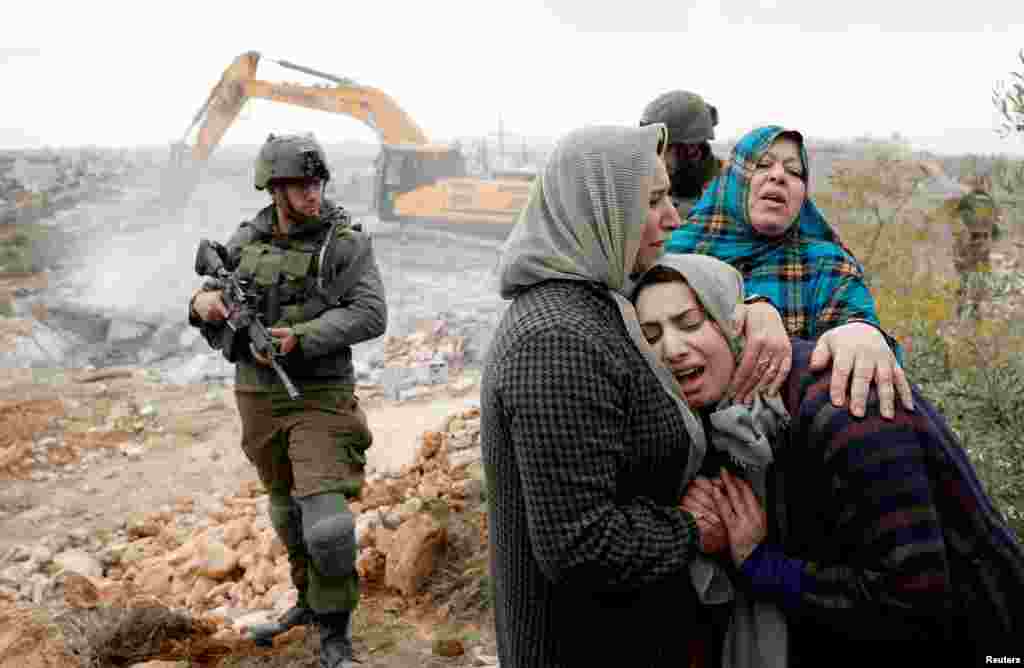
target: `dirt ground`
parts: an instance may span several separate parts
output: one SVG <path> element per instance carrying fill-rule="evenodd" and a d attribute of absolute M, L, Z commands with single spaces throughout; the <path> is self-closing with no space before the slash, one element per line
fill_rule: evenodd
<path fill-rule="evenodd" d="M 238 447 L 240 427 L 231 390 L 215 383 L 180 386 L 157 382 L 140 369 L 120 368 L 96 372 L 9 370 L 0 371 L 0 513 L 0 554 L 14 545 L 31 546 L 49 536 L 117 531 L 131 517 L 171 507 L 184 496 L 197 500 L 231 494 L 257 477 Z M 460 600 L 457 591 L 469 565 L 478 571 L 483 534 L 478 527 L 467 526 L 451 546 L 444 570 L 423 596 L 410 601 L 379 586 L 367 583 L 354 623 L 356 651 L 366 666 L 394 667 L 468 665 L 487 665 L 494 652 L 488 615 L 479 610 L 479 601 Z M 425 387 L 415 399 L 399 402 L 385 399 L 374 385 L 358 389 L 376 440 L 369 453 L 371 470 L 396 471 L 413 460 L 423 431 L 437 428 L 448 416 L 478 401 L 477 384 L 455 380 L 447 386 Z M 224 665 L 265 666 L 314 665 L 315 633 L 296 642 L 284 656 L 245 657 Z M 434 654 L 434 642 L 440 637 L 458 638 L 466 651 L 452 659 Z M 446 597 L 458 610 L 437 611 L 433 593 Z M 25 444 L 50 439 L 44 455 Z M 478 600 L 484 593 L 473 590 Z"/>
<path fill-rule="evenodd" d="M 0 550 L 15 544 L 31 543 L 47 535 L 82 527 L 92 532 L 122 524 L 129 514 L 154 511 L 180 498 L 231 493 L 256 475 L 239 448 L 240 426 L 231 390 L 216 384 L 171 385 L 149 380 L 142 369 L 107 370 L 111 377 L 89 372 L 4 370 L 0 380 L 0 447 L 44 433 L 64 441 L 64 448 L 49 448 L 47 464 L 31 464 L 7 447 L 0 461 Z M 359 393 L 376 439 L 368 454 L 370 470 L 395 471 L 413 459 L 419 435 L 478 398 L 476 385 L 455 390 L 439 386 L 405 402 L 385 400 L 376 388 L 366 387 Z M 31 474 L 38 470 L 58 470 L 54 479 L 31 480 Z M 82 452 L 107 451 L 90 463 L 82 465 Z"/>

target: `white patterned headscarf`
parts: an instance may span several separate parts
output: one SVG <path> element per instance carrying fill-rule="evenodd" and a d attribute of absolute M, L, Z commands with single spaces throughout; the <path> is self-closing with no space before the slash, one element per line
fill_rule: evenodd
<path fill-rule="evenodd" d="M 590 126 L 571 132 L 558 142 L 540 177 L 534 183 L 527 203 L 504 246 L 497 270 L 501 297 L 510 299 L 532 286 L 550 279 L 586 281 L 606 286 L 617 304 L 628 334 L 667 393 L 672 397 L 687 426 L 692 451 L 684 480 L 691 480 L 707 448 L 703 428 L 682 397 L 681 391 L 668 369 L 660 363 L 643 336 L 633 306 L 628 297 L 633 288 L 629 278 L 639 251 L 642 228 L 646 221 L 650 195 L 658 165 L 668 140 L 665 125 L 657 123 L 641 127 L 615 126 Z"/>
<path fill-rule="evenodd" d="M 601 283 L 616 292 L 625 294 L 629 274 L 639 248 L 641 231 L 648 207 L 648 198 L 667 135 L 664 125 L 654 124 L 643 127 L 593 126 L 571 132 L 557 144 L 540 177 L 534 182 L 528 201 L 504 246 L 498 272 L 502 297 L 509 299 L 523 289 L 548 279 L 580 280 Z"/>

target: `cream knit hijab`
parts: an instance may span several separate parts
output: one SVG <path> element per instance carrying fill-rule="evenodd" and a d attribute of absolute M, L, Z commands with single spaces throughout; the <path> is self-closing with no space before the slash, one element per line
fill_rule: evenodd
<path fill-rule="evenodd" d="M 724 639 L 723 668 L 783 668 L 787 665 L 788 636 L 785 618 L 774 604 L 750 599 L 742 590 L 734 587 L 726 569 L 715 559 L 700 555 L 691 565 L 691 579 L 701 601 L 707 604 L 732 603 L 732 616 Z M 763 506 L 766 507 L 766 470 L 773 460 L 773 445 L 780 442 L 779 434 L 785 430 L 790 418 L 780 396 L 764 397 L 758 393 L 752 407 L 724 398 L 710 415 L 711 429 L 709 437 L 714 448 L 724 452 L 743 469 L 745 478 L 750 482 Z M 742 350 L 742 340 L 736 331 L 734 320 L 736 307 L 743 301 L 744 291 L 742 276 L 734 267 L 713 257 L 693 254 L 668 254 L 659 259 L 658 266 L 678 272 L 693 291 L 707 314 L 717 325 L 729 343 L 734 356 L 738 360 Z M 637 286 L 644 287 L 644 280 L 641 276 Z"/>
<path fill-rule="evenodd" d="M 540 178 L 535 181 L 527 203 L 504 246 L 498 268 L 499 289 L 503 298 L 510 299 L 529 287 L 550 279 L 578 280 L 607 286 L 618 307 L 628 333 L 684 419 L 691 442 L 691 453 L 685 481 L 692 479 L 707 449 L 702 426 L 684 400 L 671 373 L 657 359 L 642 334 L 632 303 L 627 298 L 633 287 L 629 280 L 639 249 L 642 226 L 646 220 L 650 193 L 659 159 L 667 140 L 667 131 L 662 123 L 641 127 L 591 126 L 569 133 L 555 147 Z"/>

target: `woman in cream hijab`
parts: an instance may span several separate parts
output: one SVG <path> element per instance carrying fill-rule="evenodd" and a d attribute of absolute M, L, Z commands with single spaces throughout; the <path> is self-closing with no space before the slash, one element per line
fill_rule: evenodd
<path fill-rule="evenodd" d="M 681 224 L 668 196 L 669 180 L 660 156 L 666 141 L 664 125 L 641 127 L 589 127 L 567 134 L 556 147 L 505 247 L 499 268 L 501 294 L 512 301 L 497 330 L 488 353 L 482 381 L 482 444 L 488 487 L 489 524 L 498 649 L 502 665 L 516 668 L 597 665 L 688 666 L 692 642 L 701 640 L 699 603 L 690 580 L 690 568 L 700 551 L 724 549 L 724 533 L 705 535 L 694 516 L 677 505 L 705 448 L 703 429 L 678 392 L 673 378 L 648 349 L 628 298 L 631 276 L 656 262 L 671 230 Z"/>

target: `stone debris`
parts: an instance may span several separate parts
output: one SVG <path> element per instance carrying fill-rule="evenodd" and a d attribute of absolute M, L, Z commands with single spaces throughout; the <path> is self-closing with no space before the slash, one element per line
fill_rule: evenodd
<path fill-rule="evenodd" d="M 226 642 L 239 642 L 245 626 L 275 618 L 296 602 L 285 551 L 267 519 L 268 497 L 255 479 L 235 493 L 208 498 L 182 497 L 173 507 L 129 516 L 115 536 L 92 535 L 82 529 L 60 536 L 51 535 L 36 545 L 16 546 L 0 554 L 0 615 L 4 615 L 5 602 L 19 606 L 41 606 L 54 615 L 69 608 L 134 605 L 144 598 L 175 612 L 211 623 L 210 632 Z M 479 509 L 484 492 L 479 454 L 480 409 L 470 408 L 449 416 L 438 429 L 422 433 L 417 458 L 395 476 L 370 475 L 359 499 L 350 504 L 355 515 L 359 548 L 357 568 L 364 581 L 411 600 L 423 593 L 426 584 L 445 562 L 449 538 L 446 521 L 450 514 Z M 444 640 L 434 648 L 440 656 L 458 656 L 466 651 L 459 641 Z M 474 665 L 495 665 L 489 662 L 474 661 Z M 56 438 L 44 445 L 56 446 Z"/>
<path fill-rule="evenodd" d="M 420 394 L 418 386 L 448 384 L 454 374 L 462 370 L 465 360 L 465 337 L 448 335 L 448 325 L 445 320 L 425 319 L 418 322 L 413 333 L 406 336 L 388 336 L 384 338 L 383 355 L 384 368 L 380 372 L 380 380 L 385 397 L 396 400 L 410 399 Z"/>

